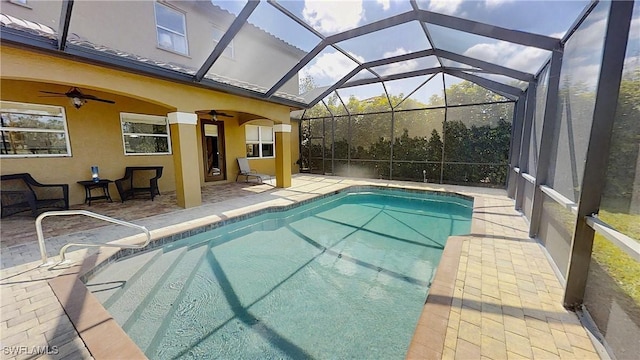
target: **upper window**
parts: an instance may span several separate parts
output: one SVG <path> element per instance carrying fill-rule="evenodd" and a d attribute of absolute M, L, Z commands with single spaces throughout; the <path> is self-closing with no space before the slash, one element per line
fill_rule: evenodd
<path fill-rule="evenodd" d="M 150 155 L 171 154 L 170 138 L 168 121 L 166 117 L 149 115 L 126 113 L 121 113 L 121 123 L 125 153 L 125 155 Z"/>
<path fill-rule="evenodd" d="M 0 101 L 0 116 L 1 120 L 0 127 L 2 145 L 0 151 L 1 157 L 18 157 L 71 156 L 65 112 L 63 107 L 35 104 Z"/>
<path fill-rule="evenodd" d="M 176 52 L 184 55 L 188 54 L 188 50 L 186 32 L 185 14 L 171 8 L 158 2 L 155 2 L 155 12 L 157 36 L 157 41 L 160 48 Z"/>
<path fill-rule="evenodd" d="M 274 157 L 274 136 L 273 127 L 263 126 L 247 125 L 245 126 L 246 140 L 246 149 L 247 157 L 256 158 L 270 158 Z"/>
<path fill-rule="evenodd" d="M 214 48 L 218 44 L 225 32 L 224 31 L 214 27 L 213 30 L 213 36 Z M 234 41 L 232 40 L 227 46 L 223 52 L 223 55 L 232 59 L 234 58 Z"/>

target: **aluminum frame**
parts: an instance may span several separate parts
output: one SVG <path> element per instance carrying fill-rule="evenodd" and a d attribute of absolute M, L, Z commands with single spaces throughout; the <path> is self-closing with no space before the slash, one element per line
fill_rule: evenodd
<path fill-rule="evenodd" d="M 410 0 L 412 10 L 402 13 L 333 35 L 325 37 L 275 0 L 266 0 L 267 3 L 321 39 L 314 48 L 264 93 L 207 79 L 205 75 L 210 69 L 259 4 L 260 0 L 248 0 L 230 27 L 194 75 L 187 74 L 153 65 L 142 64 L 115 58 L 99 51 L 93 53 L 67 44 L 66 40 L 73 11 L 73 0 L 62 0 L 58 41 L 43 40 L 36 35 L 20 37 L 14 29 L 3 29 L 0 39 L 16 45 L 36 46 L 38 49 L 56 52 L 60 55 L 68 55 L 133 72 L 139 72 L 167 79 L 273 102 L 298 108 L 311 107 L 321 100 L 321 96 L 314 97 L 311 102 L 290 100 L 275 93 L 326 47 L 332 47 L 346 55 L 351 56 L 338 46 L 339 42 L 409 22 L 419 21 L 423 33 L 432 48 L 428 52 L 435 57 L 443 70 L 442 59 L 448 59 L 466 64 L 487 72 L 505 76 L 531 83 L 533 75 L 473 58 L 436 48 L 425 24 L 432 24 L 463 32 L 505 41 L 516 44 L 550 50 L 562 48 L 562 40 L 551 37 L 501 27 L 420 9 L 415 0 Z M 372 61 L 358 65 L 359 70 L 367 69 L 377 76 L 378 81 L 398 79 L 436 73 L 431 69 L 424 69 L 388 77 L 380 77 L 371 67 L 412 59 L 419 53 Z M 366 84 L 357 82 L 350 83 L 341 78 L 322 93 L 327 94 L 343 86 L 353 86 Z M 598 1 L 594 0 L 583 12 L 582 19 L 586 16 Z M 467 77 L 467 80 L 479 83 L 480 78 Z M 501 94 L 513 94 L 502 89 Z M 582 20 L 578 19 L 576 25 Z"/>
<path fill-rule="evenodd" d="M 601 169 L 607 169 L 610 152 L 611 139 L 621 82 L 627 45 L 628 41 L 618 41 L 628 38 L 634 5 L 634 1 L 612 1 L 605 36 L 603 55 L 596 93 L 596 98 L 591 129 L 585 161 L 584 174 L 577 209 L 577 219 L 571 245 L 571 251 L 568 263 L 565 291 L 563 302 L 566 307 L 574 308 L 582 304 L 586 286 L 594 236 L 594 229 L 588 224 L 587 217 L 599 211 L 602 194 L 606 184 L 607 172 Z"/>
<path fill-rule="evenodd" d="M 547 95 L 545 105 L 545 113 L 540 144 L 540 151 L 538 155 L 538 161 L 536 169 L 535 186 L 533 199 L 532 212 L 530 222 L 529 236 L 533 238 L 537 237 L 539 229 L 544 197 L 544 193 L 540 189 L 540 185 L 546 185 L 548 180 L 548 169 L 550 164 L 553 141 L 553 133 L 557 120 L 557 112 L 559 96 L 560 75 L 563 55 L 561 51 L 555 50 L 552 55 L 549 73 L 549 81 Z"/>
<path fill-rule="evenodd" d="M 510 146 L 508 164 L 509 162 L 509 168 L 507 180 L 507 191 L 508 197 L 515 199 L 517 184 L 520 174 L 515 172 L 515 168 L 519 166 L 520 159 L 519 158 L 521 146 L 524 123 L 524 118 L 525 106 L 527 94 L 523 94 L 516 102 L 514 109 L 512 129 Z"/>
<path fill-rule="evenodd" d="M 64 51 L 65 49 L 68 35 L 73 6 L 74 4 L 74 0 L 64 1 L 61 5 L 61 13 L 58 32 L 59 36 L 57 49 L 60 51 Z"/>
<path fill-rule="evenodd" d="M 526 183 L 524 176 L 529 171 L 528 166 L 530 147 L 531 134 L 533 123 L 535 120 L 535 114 L 537 90 L 537 83 L 533 83 L 528 87 L 526 94 L 526 103 L 522 106 L 524 107 L 523 120 L 523 127 L 521 141 L 521 147 L 519 153 L 518 164 L 519 170 L 518 179 L 516 183 L 515 208 L 517 210 L 522 210 L 522 204 L 524 200 Z"/>

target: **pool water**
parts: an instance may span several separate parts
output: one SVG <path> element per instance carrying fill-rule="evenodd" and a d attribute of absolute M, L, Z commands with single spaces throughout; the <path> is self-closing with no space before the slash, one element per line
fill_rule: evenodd
<path fill-rule="evenodd" d="M 473 202 L 459 197 L 389 190 L 339 193 L 283 212 L 264 214 L 185 239 L 132 257 L 120 259 L 97 274 L 87 284 L 136 344 L 152 359 L 201 358 L 239 359 L 294 358 L 342 359 L 347 358 L 401 359 L 405 356 L 448 235 L 469 234 Z"/>

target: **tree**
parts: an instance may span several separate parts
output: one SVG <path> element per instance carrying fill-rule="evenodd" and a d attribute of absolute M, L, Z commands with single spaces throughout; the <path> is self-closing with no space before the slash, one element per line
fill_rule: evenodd
<path fill-rule="evenodd" d="M 607 180 L 603 197 L 603 205 L 612 211 L 629 212 L 633 201 L 634 181 L 636 177 L 638 158 L 640 154 L 640 67 L 626 74 L 621 82 L 620 89 L 612 133 L 607 173 Z"/>
<path fill-rule="evenodd" d="M 437 95 L 432 96 L 427 105 L 409 98 L 400 104 L 402 109 L 421 109 L 390 112 L 390 104 L 398 104 L 404 98 L 402 94 L 387 99 L 385 95 L 376 96 L 361 102 L 353 96 L 345 103 L 351 117 L 334 117 L 335 141 L 332 154 L 326 131 L 329 127 L 325 121 L 325 154 L 336 159 L 346 159 L 349 153 L 352 164 L 360 169 L 365 176 L 388 177 L 392 144 L 393 148 L 393 178 L 422 181 L 425 177 L 431 181 L 439 181 L 444 148 L 445 180 L 454 183 L 471 183 L 503 186 L 506 181 L 508 155 L 512 123 L 503 119 L 510 119 L 513 114 L 513 103 L 471 105 L 447 109 L 447 122 L 443 108 L 428 109 L 443 103 L 443 98 Z M 447 99 L 465 104 L 492 101 L 504 101 L 503 97 L 473 84 L 464 82 L 447 88 Z M 336 98 L 329 97 L 325 100 L 327 107 L 320 105 L 325 109 L 314 110 L 319 118 L 326 118 L 327 114 L 340 114 L 341 102 Z M 320 132 L 317 124 L 315 132 L 313 122 L 319 120 L 311 120 L 310 137 Z M 501 165 L 482 165 L 465 163 L 493 163 Z"/>

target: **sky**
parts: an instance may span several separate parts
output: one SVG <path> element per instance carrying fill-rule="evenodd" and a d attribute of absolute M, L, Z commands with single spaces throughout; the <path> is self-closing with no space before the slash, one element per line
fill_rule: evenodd
<path fill-rule="evenodd" d="M 511 29 L 554 37 L 561 38 L 590 1 L 586 0 L 546 0 L 540 1 L 506 0 L 417 0 L 418 6 L 422 9 Z M 408 0 L 287 0 L 277 2 L 325 37 L 412 10 Z M 437 48 L 476 58 L 528 73 L 535 74 L 550 56 L 550 52 L 427 24 L 427 28 Z M 417 21 L 404 24 L 347 40 L 336 44 L 358 62 L 365 62 L 432 48 Z M 250 18 L 249 22 L 307 52 L 314 48 L 321 39 L 281 13 L 268 3 L 262 1 Z M 357 66 L 355 62 L 332 47 L 327 47 L 299 72 L 301 77 L 310 76 L 318 87 L 331 85 Z M 376 69 L 381 76 L 435 66 L 435 59 L 426 58 L 406 61 Z M 598 35 L 599 26 L 594 23 L 591 27 L 593 34 L 582 36 L 584 60 L 577 65 L 585 68 L 573 70 L 577 74 L 598 71 L 589 61 L 588 49 L 599 42 L 589 37 Z M 341 93 L 348 93 L 362 99 L 380 94 L 381 86 L 369 86 L 362 89 L 346 89 Z M 394 93 L 401 92 L 406 95 L 423 82 L 417 79 L 413 81 L 396 82 L 391 87 Z M 237 14 L 247 1 L 213 1 L 214 4 Z M 441 86 L 431 86 L 429 91 L 422 91 L 426 97 Z M 635 28 L 640 26 L 635 20 Z"/>

